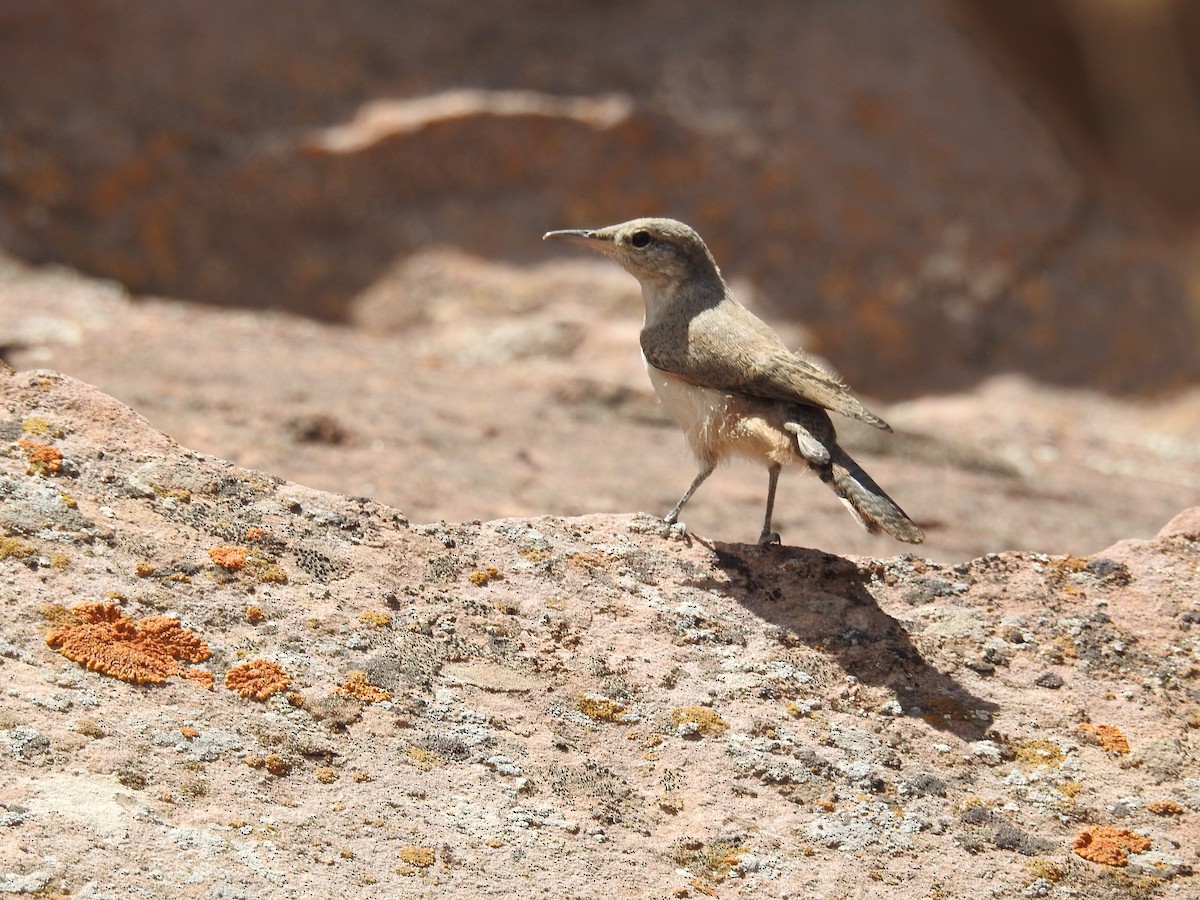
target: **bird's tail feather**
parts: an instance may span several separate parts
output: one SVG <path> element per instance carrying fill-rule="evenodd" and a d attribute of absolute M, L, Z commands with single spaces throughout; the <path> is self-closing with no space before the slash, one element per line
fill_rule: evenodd
<path fill-rule="evenodd" d="M 874 534 L 884 531 L 901 541 L 912 543 L 921 543 L 925 540 L 923 532 L 866 472 L 836 443 L 831 449 L 831 463 L 821 473 L 822 480 L 829 484 L 867 531 Z"/>

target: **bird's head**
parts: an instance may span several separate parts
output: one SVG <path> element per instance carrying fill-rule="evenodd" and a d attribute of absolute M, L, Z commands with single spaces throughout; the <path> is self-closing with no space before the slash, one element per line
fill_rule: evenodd
<path fill-rule="evenodd" d="M 585 245 L 614 259 L 639 280 L 644 286 L 664 287 L 694 279 L 720 279 L 719 271 L 710 252 L 696 231 L 682 222 L 666 218 L 641 218 L 594 230 L 562 230 L 545 233 L 544 239 L 564 239 Z"/>

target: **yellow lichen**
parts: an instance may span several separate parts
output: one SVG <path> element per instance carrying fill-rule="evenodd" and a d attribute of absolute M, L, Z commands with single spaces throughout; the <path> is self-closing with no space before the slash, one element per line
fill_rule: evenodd
<path fill-rule="evenodd" d="M 284 584 L 288 582 L 288 576 L 285 570 L 279 566 L 271 563 L 267 563 L 262 565 L 256 565 L 255 569 L 258 581 L 263 583 L 280 584 Z"/>
<path fill-rule="evenodd" d="M 0 536 L 0 560 L 9 559 L 23 559 L 32 555 L 36 552 L 34 548 L 14 538 L 4 536 Z"/>
<path fill-rule="evenodd" d="M 1063 880 L 1067 873 L 1062 867 L 1050 859 L 1040 858 L 1032 860 L 1026 864 L 1026 868 L 1033 880 L 1040 879 L 1052 884 Z"/>
<path fill-rule="evenodd" d="M 786 711 L 794 718 L 803 718 L 811 715 L 811 710 L 800 706 L 796 701 L 787 701 L 785 704 Z"/>
<path fill-rule="evenodd" d="M 339 776 L 336 770 L 330 767 L 318 767 L 314 773 L 317 780 L 324 784 L 331 784 L 338 780 Z"/>
<path fill-rule="evenodd" d="M 672 854 L 676 864 L 691 871 L 699 878 L 691 884 L 719 883 L 725 880 L 738 865 L 741 859 L 747 853 L 747 848 L 722 841 L 715 841 L 708 846 L 696 839 L 680 838 L 672 844 Z M 717 896 L 715 889 L 711 892 L 701 891 L 710 896 Z"/>
<path fill-rule="evenodd" d="M 426 771 L 446 764 L 446 759 L 442 756 L 414 745 L 410 745 L 404 750 L 408 756 L 418 768 Z"/>
<path fill-rule="evenodd" d="M 53 424 L 48 420 L 39 416 L 33 416 L 25 419 L 22 424 L 23 433 L 54 439 L 62 438 L 66 433 L 65 429 L 61 426 Z"/>
<path fill-rule="evenodd" d="M 1059 767 L 1065 759 L 1065 753 L 1060 745 L 1050 740 L 1038 738 L 1039 739 L 1022 739 L 1012 742 L 1012 748 L 1015 759 L 1021 765 L 1031 768 L 1041 765 L 1045 765 L 1054 768 Z"/>
<path fill-rule="evenodd" d="M 78 616 L 60 604 L 50 603 L 44 603 L 39 608 L 39 612 L 46 621 L 53 626 L 58 627 L 68 624 L 77 624 L 82 621 Z"/>
<path fill-rule="evenodd" d="M 493 566 L 488 566 L 482 569 L 478 570 L 471 573 L 468 578 L 471 583 L 481 587 L 486 585 L 493 581 L 502 579 L 503 575 L 497 567 Z"/>
<path fill-rule="evenodd" d="M 75 724 L 74 731 L 79 734 L 96 739 L 102 738 L 107 736 L 107 732 L 96 720 L 89 718 L 82 718 Z"/>
<path fill-rule="evenodd" d="M 713 710 L 705 707 L 693 706 L 676 708 L 672 713 L 672 718 L 676 727 L 691 725 L 695 726 L 694 733 L 705 735 L 720 735 L 728 729 L 728 724 Z"/>
<path fill-rule="evenodd" d="M 1075 797 L 1082 791 L 1083 785 L 1077 781 L 1067 780 L 1057 785 L 1056 788 L 1059 793 L 1068 800 L 1073 802 Z"/>
<path fill-rule="evenodd" d="M 378 628 L 390 626 L 393 620 L 392 615 L 384 611 L 368 610 L 360 614 L 359 619 L 362 623 Z"/>
<path fill-rule="evenodd" d="M 626 714 L 626 707 L 618 701 L 605 696 L 590 692 L 580 692 L 577 698 L 576 705 L 577 710 L 592 719 L 598 721 L 624 722 L 629 720 Z"/>
<path fill-rule="evenodd" d="M 419 868 L 423 868 L 431 866 L 435 861 L 435 856 L 434 851 L 428 848 L 414 845 L 411 845 L 400 848 L 399 855 L 402 860 L 410 865 Z"/>

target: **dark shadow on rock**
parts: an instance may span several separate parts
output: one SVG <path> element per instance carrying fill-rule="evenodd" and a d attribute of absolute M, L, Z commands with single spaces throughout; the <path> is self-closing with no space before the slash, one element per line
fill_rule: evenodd
<path fill-rule="evenodd" d="M 727 574 L 729 581 L 706 580 L 704 587 L 726 593 L 751 612 L 776 625 L 801 643 L 836 656 L 843 669 L 862 683 L 884 687 L 893 692 L 907 715 L 917 708 L 928 723 L 968 741 L 983 738 L 999 705 L 978 697 L 924 659 L 911 640 L 903 624 L 880 608 L 868 588 L 871 575 L 845 558 L 812 549 L 712 543 L 717 566 Z M 980 718 L 976 711 L 986 711 L 988 718 Z"/>

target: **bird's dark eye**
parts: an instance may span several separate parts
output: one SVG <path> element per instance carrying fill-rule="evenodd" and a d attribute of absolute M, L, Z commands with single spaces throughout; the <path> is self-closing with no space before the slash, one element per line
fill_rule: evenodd
<path fill-rule="evenodd" d="M 646 231 L 637 231 L 630 237 L 630 244 L 634 247 L 640 249 L 649 246 L 653 241 L 652 236 Z"/>

